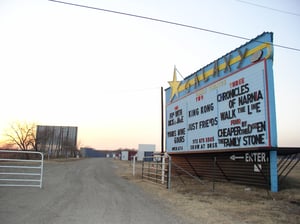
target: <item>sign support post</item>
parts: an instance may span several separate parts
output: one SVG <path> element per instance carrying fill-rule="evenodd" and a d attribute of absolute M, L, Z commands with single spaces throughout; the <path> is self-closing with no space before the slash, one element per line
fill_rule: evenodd
<path fill-rule="evenodd" d="M 272 150 L 271 152 L 270 150 L 270 170 L 271 192 L 278 192 L 278 183 L 277 166 L 277 152 L 276 150 Z"/>

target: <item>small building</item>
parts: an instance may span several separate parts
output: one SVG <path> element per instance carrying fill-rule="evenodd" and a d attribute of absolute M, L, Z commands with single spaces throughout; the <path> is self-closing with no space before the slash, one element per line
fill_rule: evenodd
<path fill-rule="evenodd" d="M 128 158 L 128 151 L 121 151 L 121 160 L 126 160 L 127 162 Z"/>
<path fill-rule="evenodd" d="M 80 150 L 81 156 L 86 158 L 93 157 L 107 157 L 107 155 L 106 151 L 104 151 L 96 150 L 92 148 L 84 147 L 85 148 L 80 148 Z"/>
<path fill-rule="evenodd" d="M 155 151 L 155 146 L 156 148 L 155 144 L 139 144 L 138 146 L 137 157 L 137 161 L 150 160 L 154 159 L 152 158 L 148 158 L 153 156 Z"/>
<path fill-rule="evenodd" d="M 125 160 L 131 160 L 134 155 L 135 155 L 137 151 L 133 149 L 129 149 L 123 150 L 120 149 L 116 150 L 99 150 L 92 148 L 86 147 L 82 147 L 81 149 L 80 147 L 80 152 L 81 156 L 87 158 L 92 157 L 96 157 L 111 158 Z"/>

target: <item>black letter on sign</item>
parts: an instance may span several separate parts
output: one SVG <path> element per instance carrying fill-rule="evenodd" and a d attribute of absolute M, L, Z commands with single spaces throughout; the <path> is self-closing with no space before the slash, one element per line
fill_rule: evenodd
<path fill-rule="evenodd" d="M 225 64 L 226 66 L 224 71 L 226 74 L 227 71 L 231 71 L 230 63 L 231 55 L 229 55 L 228 58 L 225 56 L 224 57 Z"/>
<path fill-rule="evenodd" d="M 237 67 L 239 69 L 241 67 L 242 63 L 245 58 L 246 54 L 248 50 L 247 47 L 244 52 L 243 54 L 240 50 L 241 49 L 238 49 L 238 53 L 241 58 L 239 63 Z"/>

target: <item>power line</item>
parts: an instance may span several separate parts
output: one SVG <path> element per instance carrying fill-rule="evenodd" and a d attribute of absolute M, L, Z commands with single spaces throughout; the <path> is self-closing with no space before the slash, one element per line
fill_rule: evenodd
<path fill-rule="evenodd" d="M 248 41 L 252 39 L 240 36 L 222 32 L 208 29 L 194 26 L 175 22 L 159 19 L 151 17 L 142 16 L 140 15 L 123 12 L 106 9 L 95 7 L 66 2 L 54 0 L 47 0 L 54 2 L 68 5 L 80 7 L 90 9 L 107 12 L 117 14 L 133 17 L 158 22 L 174 25 L 189 28 L 203 31 L 221 35 L 235 38 L 240 39 L 246 40 Z M 300 49 L 281 45 L 273 44 L 273 46 L 290 50 L 299 51 L 300 53 Z"/>
<path fill-rule="evenodd" d="M 257 4 L 250 2 L 242 0 L 236 0 L 236 1 L 247 4 L 262 8 L 275 11 L 282 13 L 288 14 L 296 16 L 300 16 L 300 14 L 292 12 L 287 11 L 274 8 L 273 8 L 266 6 L 258 4 Z"/>

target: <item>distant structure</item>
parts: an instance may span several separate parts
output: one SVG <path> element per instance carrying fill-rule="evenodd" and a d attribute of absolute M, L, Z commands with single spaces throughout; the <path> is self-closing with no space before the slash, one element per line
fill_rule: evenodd
<path fill-rule="evenodd" d="M 128 155 L 129 155 L 128 151 L 121 151 L 121 155 L 120 159 L 123 160 L 128 160 L 129 159 Z"/>
<path fill-rule="evenodd" d="M 78 128 L 70 126 L 49 126 L 37 125 L 36 138 L 37 147 L 38 151 L 45 153 L 46 157 L 56 157 L 54 158 L 63 157 L 74 157 L 78 154 L 77 147 L 77 134 Z"/>
<path fill-rule="evenodd" d="M 136 156 L 137 151 L 133 149 L 126 149 L 108 150 L 98 150 L 93 148 L 87 147 L 83 147 L 81 148 L 80 149 L 80 153 L 82 157 L 87 158 L 95 157 L 110 158 L 125 160 L 130 160 L 132 159 L 135 154 Z"/>
<path fill-rule="evenodd" d="M 154 144 L 139 144 L 138 147 L 137 157 L 137 161 L 141 161 L 145 160 L 146 161 L 151 159 L 152 158 L 147 158 L 148 157 L 152 157 L 155 151 L 156 145 Z M 146 158 L 144 158 L 145 156 Z"/>
<path fill-rule="evenodd" d="M 95 157 L 111 158 L 115 158 L 117 156 L 117 152 L 115 151 L 101 150 L 97 150 L 93 148 L 87 147 L 81 147 L 80 149 L 80 153 L 82 157 L 86 158 Z"/>

